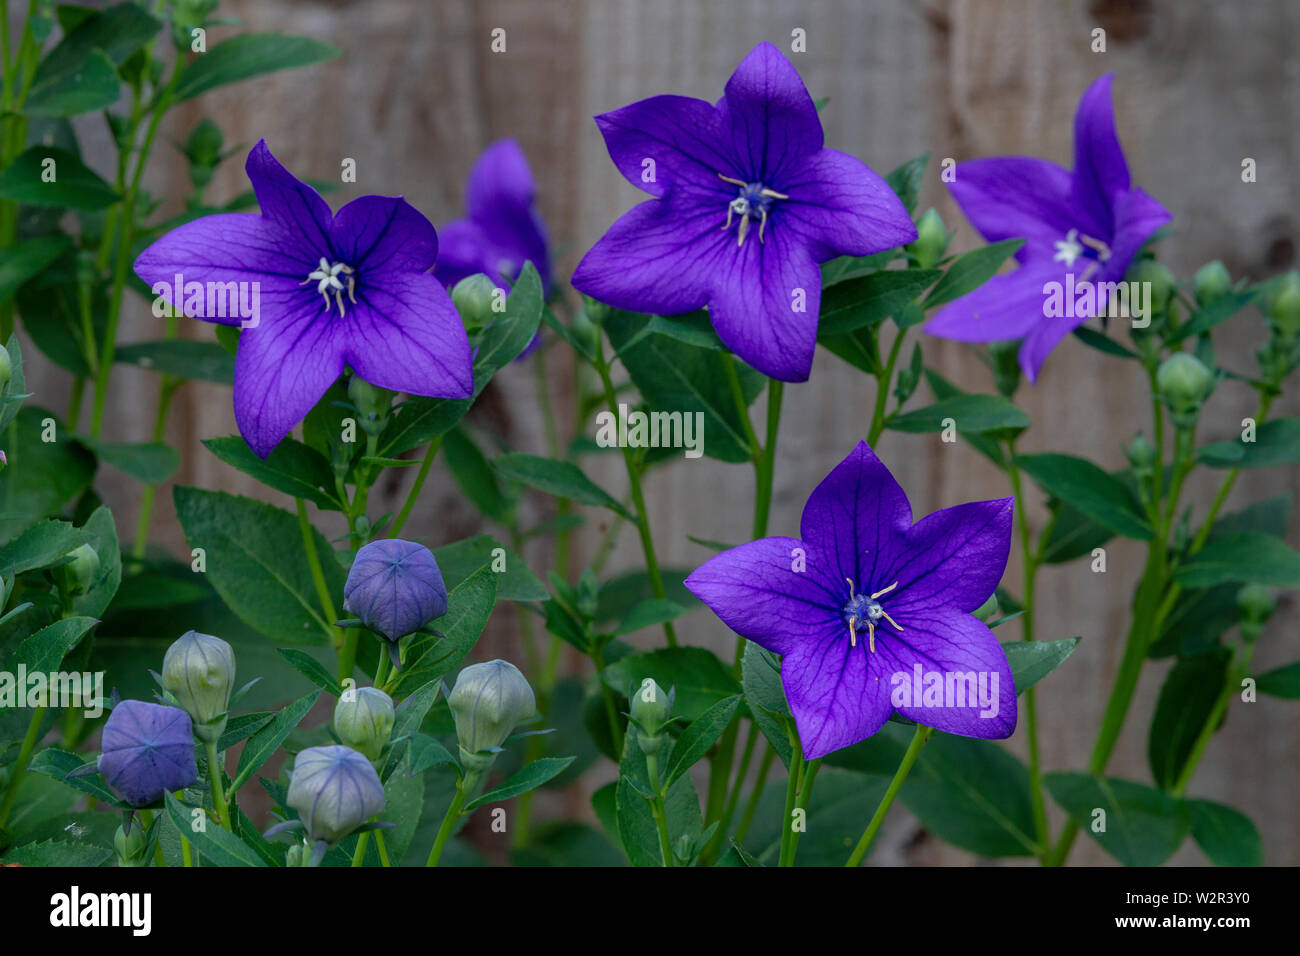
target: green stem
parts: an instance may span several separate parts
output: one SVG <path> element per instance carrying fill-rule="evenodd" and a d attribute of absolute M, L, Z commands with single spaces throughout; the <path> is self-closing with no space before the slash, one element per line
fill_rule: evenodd
<path fill-rule="evenodd" d="M 791 761 L 790 761 L 778 864 L 779 868 L 791 866 L 791 849 L 793 833 L 793 817 L 805 767 L 802 751 L 801 740 L 792 728 L 789 732 L 791 747 Z"/>
<path fill-rule="evenodd" d="M 391 864 L 383 832 L 383 830 L 374 830 L 374 835 L 376 843 L 376 847 L 380 860 L 381 866 L 385 868 L 391 868 Z"/>
<path fill-rule="evenodd" d="M 358 835 L 358 840 L 351 863 L 351 867 L 363 867 L 369 839 L 370 831 L 365 831 Z"/>
<path fill-rule="evenodd" d="M 860 865 L 872 843 L 897 795 L 906 779 L 922 748 L 933 732 L 933 729 L 918 724 L 908 748 L 904 755 L 894 776 L 853 852 L 845 864 L 846 868 Z"/>
<path fill-rule="evenodd" d="M 795 811 L 803 811 L 805 828 L 806 824 L 807 809 L 810 803 L 813 790 L 814 781 L 822 761 L 818 758 L 806 763 L 800 782 L 799 790 L 796 795 L 795 806 Z M 799 842 L 804 830 L 795 830 L 792 826 L 791 831 L 788 866 L 794 866 Z"/>
<path fill-rule="evenodd" d="M 874 448 L 886 422 L 884 413 L 896 363 L 904 340 L 907 334 L 907 329 L 900 329 L 893 342 L 884 370 L 877 378 L 877 386 L 870 429 L 868 433 L 867 444 Z"/>
<path fill-rule="evenodd" d="M 1181 799 L 1184 795 L 1206 750 L 1213 735 L 1217 732 L 1229 705 L 1234 689 L 1238 686 L 1248 667 L 1254 651 L 1255 641 L 1247 643 L 1239 654 L 1240 662 L 1235 661 L 1227 670 L 1227 677 L 1222 693 L 1208 716 L 1187 758 L 1171 792 L 1172 796 Z"/>
<path fill-rule="evenodd" d="M 765 789 L 766 783 L 776 756 L 775 750 L 768 742 L 765 746 L 764 755 L 761 761 L 755 783 L 746 806 L 736 830 L 735 839 L 737 843 L 743 843 L 755 816 L 760 801 Z"/>
<path fill-rule="evenodd" d="M 326 627 L 334 637 L 334 641 L 339 658 L 339 681 L 350 678 L 355 664 L 357 629 L 349 629 L 346 634 L 334 624 L 337 619 L 329 588 L 324 578 L 323 569 L 316 544 L 314 530 L 309 520 L 305 499 L 294 497 L 300 531 L 309 569 L 325 620 Z"/>
<path fill-rule="evenodd" d="M 607 685 L 602 676 L 605 666 L 602 647 L 596 646 L 591 653 L 591 657 L 596 670 L 596 678 L 601 691 L 615 753 L 622 754 L 624 747 L 624 736 L 618 722 L 617 711 L 611 689 Z"/>
<path fill-rule="evenodd" d="M 664 797 L 660 785 L 656 754 L 646 753 L 645 758 L 648 777 L 655 796 L 650 799 L 652 812 L 655 822 L 665 867 L 674 867 L 675 863 L 667 824 Z"/>
<path fill-rule="evenodd" d="M 143 489 L 141 503 L 132 555 L 138 560 L 144 557 L 147 546 L 153 506 L 157 489 L 157 484 L 150 484 Z M 161 382 L 153 432 L 153 442 L 158 443 L 162 442 L 165 435 L 166 424 L 172 398 L 182 382 L 169 375 L 164 375 Z"/>
<path fill-rule="evenodd" d="M 30 762 L 34 749 L 39 741 L 41 724 L 47 708 L 42 706 L 34 709 L 16 761 L 11 772 L 4 800 L 0 807 L 0 828 L 6 823 L 13 806 L 20 785 Z"/>
<path fill-rule="evenodd" d="M 212 793 L 219 823 L 228 831 L 232 831 L 231 820 L 224 789 L 223 774 L 223 768 L 217 748 L 217 741 L 213 740 L 204 741 Z"/>
<path fill-rule="evenodd" d="M 467 774 L 457 781 L 456 792 L 439 828 L 434 845 L 426 863 L 426 867 L 437 867 L 445 846 L 462 814 L 462 809 L 476 779 L 476 774 Z"/>
<path fill-rule="evenodd" d="M 734 784 L 726 801 L 716 834 L 707 850 L 712 851 L 717 849 L 725 840 L 738 803 L 755 752 L 759 731 L 757 723 L 751 721 Z M 704 858 L 711 859 L 713 853 L 708 853 Z"/>
<path fill-rule="evenodd" d="M 388 537 L 392 538 L 398 536 L 405 524 L 410 514 L 428 475 L 432 464 L 442 443 L 442 436 L 438 436 L 429 443 L 413 484 L 402 507 L 389 530 Z"/>
<path fill-rule="evenodd" d="M 143 829 L 146 833 L 153 826 L 154 818 L 154 814 L 152 810 L 142 810 L 140 813 L 141 819 L 140 823 Z M 155 840 L 154 851 L 154 858 L 155 866 L 162 867 L 166 867 L 167 865 L 160 841 Z"/>
<path fill-rule="evenodd" d="M 189 868 L 194 866 L 194 861 L 190 843 L 186 837 L 182 836 L 180 838 L 183 866 Z"/>

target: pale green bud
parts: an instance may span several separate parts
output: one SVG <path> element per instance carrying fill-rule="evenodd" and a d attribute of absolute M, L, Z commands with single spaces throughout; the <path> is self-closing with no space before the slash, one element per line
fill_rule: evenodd
<path fill-rule="evenodd" d="M 227 642 L 217 637 L 190 630 L 171 644 L 165 654 L 162 671 L 163 686 L 193 721 L 195 735 L 202 741 L 216 741 L 224 732 L 230 700 L 234 687 L 236 667 L 233 649 Z"/>
<path fill-rule="evenodd" d="M 130 830 L 129 835 L 122 826 L 118 827 L 114 835 L 114 845 L 119 867 L 131 867 L 146 866 L 148 862 L 146 856 L 148 843 L 143 827 L 137 822 Z"/>
<path fill-rule="evenodd" d="M 1195 298 L 1199 306 L 1205 306 L 1222 298 L 1231 289 L 1231 277 L 1225 265 L 1220 260 L 1215 260 L 1201 267 L 1195 274 L 1194 282 Z"/>
<path fill-rule="evenodd" d="M 11 357 L 6 348 L 0 345 L 0 389 L 2 389 L 8 384 L 12 377 L 12 362 Z"/>
<path fill-rule="evenodd" d="M 994 618 L 999 609 L 999 604 L 995 593 L 989 597 L 980 607 L 975 610 L 974 615 L 977 619 L 986 623 Z"/>
<path fill-rule="evenodd" d="M 488 326 L 497 315 L 493 307 L 500 299 L 496 285 L 487 275 L 480 273 L 466 277 L 456 284 L 451 291 L 451 298 L 467 328 L 472 330 Z"/>
<path fill-rule="evenodd" d="M 1300 275 L 1294 270 L 1284 276 L 1280 285 L 1268 303 L 1268 313 L 1273 327 L 1279 336 L 1288 340 L 1295 338 L 1300 332 Z"/>
<path fill-rule="evenodd" d="M 630 702 L 630 715 L 642 732 L 643 746 L 646 737 L 656 738 L 671 715 L 674 701 L 674 694 L 665 691 L 650 677 L 643 679 L 639 687 L 633 691 Z"/>
<path fill-rule="evenodd" d="M 935 209 L 931 207 L 917 222 L 918 238 L 905 249 L 917 258 L 919 267 L 923 269 L 932 268 L 943 256 L 948 246 L 949 238 L 941 217 Z"/>
<path fill-rule="evenodd" d="M 1236 605 L 1240 620 L 1240 627 L 1243 637 L 1248 641 L 1255 641 L 1262 631 L 1263 626 L 1276 610 L 1277 598 L 1269 588 L 1258 584 L 1247 584 L 1238 590 L 1236 597 Z"/>
<path fill-rule="evenodd" d="M 502 659 L 468 666 L 461 671 L 448 698 L 448 703 L 453 715 L 460 747 L 465 754 L 478 755 L 498 749 L 510 735 L 518 723 L 534 715 L 537 707 L 533 690 L 524 676 L 514 665 Z"/>
<path fill-rule="evenodd" d="M 348 397 L 359 413 L 358 426 L 368 435 L 377 436 L 382 433 L 388 423 L 388 417 L 394 395 L 392 391 L 372 385 L 354 373 L 350 378 L 348 386 Z"/>
<path fill-rule="evenodd" d="M 92 587 L 98 577 L 100 569 L 100 560 L 96 551 L 88 544 L 83 544 L 68 553 L 71 560 L 55 568 L 54 572 L 60 588 L 67 597 L 83 595 Z"/>
<path fill-rule="evenodd" d="M 373 762 L 378 760 L 390 738 L 395 720 L 395 710 L 393 701 L 385 692 L 373 687 L 365 687 L 344 693 L 337 702 L 333 718 L 333 728 L 343 744 L 360 752 Z"/>
<path fill-rule="evenodd" d="M 1156 382 L 1160 396 L 1170 409 L 1175 423 L 1181 429 L 1193 424 L 1200 409 L 1201 404 L 1214 388 L 1215 374 L 1198 359 L 1189 353 L 1180 351 L 1166 359 L 1157 370 Z"/>

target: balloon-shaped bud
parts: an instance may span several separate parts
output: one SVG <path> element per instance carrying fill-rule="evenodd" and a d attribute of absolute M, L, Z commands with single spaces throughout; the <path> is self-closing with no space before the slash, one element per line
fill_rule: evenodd
<path fill-rule="evenodd" d="M 1203 307 L 1222 298 L 1231 289 L 1231 277 L 1225 265 L 1220 260 L 1215 260 L 1198 269 L 1194 278 L 1194 293 L 1197 304 Z"/>
<path fill-rule="evenodd" d="M 451 297 L 467 328 L 473 330 L 480 329 L 491 323 L 496 314 L 493 307 L 500 298 L 497 292 L 497 286 L 487 275 L 480 273 L 464 278 L 452 288 Z"/>
<path fill-rule="evenodd" d="M 162 670 L 163 686 L 192 719 L 196 736 L 205 742 L 218 740 L 225 729 L 230 699 L 234 688 L 236 668 L 234 652 L 230 644 L 220 638 L 191 630 L 173 642 L 165 653 Z"/>
<path fill-rule="evenodd" d="M 358 425 L 365 433 L 376 437 L 384 431 L 388 423 L 394 392 L 371 384 L 354 373 L 350 378 L 347 391 L 349 398 L 359 413 Z"/>
<path fill-rule="evenodd" d="M 63 593 L 68 596 L 77 596 L 87 593 L 98 578 L 100 569 L 100 560 L 96 551 L 88 544 L 82 544 L 66 554 L 69 560 L 54 569 L 56 580 Z"/>
<path fill-rule="evenodd" d="M 482 770 L 491 762 L 492 754 L 510 735 L 519 722 L 536 714 L 536 703 L 534 693 L 527 680 L 517 667 L 502 659 L 464 667 L 447 699 L 454 718 L 463 761 L 472 770 Z"/>
<path fill-rule="evenodd" d="M 1215 374 L 1202 362 L 1192 354 L 1180 351 L 1175 353 L 1163 362 L 1158 369 L 1156 378 L 1159 394 L 1171 411 L 1175 424 L 1179 427 L 1185 428 L 1193 424 L 1200 410 L 1201 404 L 1214 388 Z"/>
<path fill-rule="evenodd" d="M 195 783 L 198 777 L 191 720 L 188 714 L 179 708 L 126 699 L 114 708 L 104 726 L 98 768 L 108 784 L 130 806 L 139 808 L 154 804 L 167 792 L 179 791 Z"/>
<path fill-rule="evenodd" d="M 114 846 L 119 867 L 134 867 L 147 865 L 146 855 L 148 843 L 143 827 L 137 824 L 130 829 L 129 834 L 123 826 L 119 826 L 114 835 Z"/>
<path fill-rule="evenodd" d="M 384 789 L 374 768 L 362 753 L 345 746 L 325 746 L 302 750 L 295 758 L 287 800 L 288 805 L 297 811 L 311 841 L 333 846 L 368 820 L 382 812 L 385 806 Z"/>
<path fill-rule="evenodd" d="M 395 721 L 395 708 L 392 699 L 385 692 L 373 687 L 366 687 L 344 693 L 337 702 L 333 717 L 333 729 L 343 744 L 360 752 L 373 762 L 378 760 L 390 738 Z"/>
<path fill-rule="evenodd" d="M 426 547 L 414 542 L 391 538 L 371 542 L 359 550 L 347 577 L 344 590 L 344 609 L 361 620 L 365 626 L 387 641 L 394 642 L 418 630 L 424 625 L 447 612 L 447 591 L 434 556 Z"/>
<path fill-rule="evenodd" d="M 935 208 L 931 208 L 925 212 L 917 223 L 917 238 L 905 249 L 917 258 L 919 267 L 923 269 L 930 269 L 943 257 L 949 242 L 949 237 L 941 217 Z"/>

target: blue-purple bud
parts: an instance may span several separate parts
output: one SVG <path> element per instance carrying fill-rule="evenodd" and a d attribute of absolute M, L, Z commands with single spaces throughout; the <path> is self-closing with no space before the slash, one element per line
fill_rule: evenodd
<path fill-rule="evenodd" d="M 297 811 L 311 841 L 321 841 L 332 847 L 368 820 L 382 812 L 385 806 L 385 795 L 379 777 L 370 762 L 360 752 L 344 746 L 326 746 L 302 750 L 295 759 L 287 800 L 288 805 Z"/>
<path fill-rule="evenodd" d="M 236 668 L 233 647 L 222 639 L 192 630 L 187 632 L 170 645 L 164 656 L 162 675 L 164 687 L 193 720 L 196 737 L 206 742 L 218 740 L 226 727 L 229 703 L 234 686 Z"/>
<path fill-rule="evenodd" d="M 503 660 L 495 660 L 463 668 L 447 700 L 454 718 L 463 762 L 469 770 L 482 771 L 491 763 L 493 753 L 510 735 L 519 722 L 534 715 L 536 711 L 535 695 L 527 680 L 517 667 Z"/>
<path fill-rule="evenodd" d="M 161 799 L 164 793 L 179 791 L 195 783 L 198 777 L 191 720 L 188 714 L 178 708 L 127 699 L 115 706 L 104 726 L 98 768 L 108 784 L 126 803 L 137 808 L 151 805 Z"/>
<path fill-rule="evenodd" d="M 377 688 L 366 687 L 345 692 L 337 702 L 333 717 L 333 729 L 343 744 L 360 752 L 373 762 L 378 760 L 390 738 L 395 721 L 395 708 L 391 697 Z"/>
<path fill-rule="evenodd" d="M 361 620 L 365 626 L 387 641 L 394 642 L 418 630 L 424 625 L 447 612 L 447 591 L 433 554 L 421 544 L 399 539 L 383 539 L 367 544 L 358 551 L 346 581 L 344 591 L 344 609 Z"/>

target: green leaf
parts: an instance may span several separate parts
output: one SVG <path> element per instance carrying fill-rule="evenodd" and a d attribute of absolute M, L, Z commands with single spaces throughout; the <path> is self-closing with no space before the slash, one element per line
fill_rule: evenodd
<path fill-rule="evenodd" d="M 549 757 L 540 759 L 526 765 L 497 787 L 469 802 L 466 806 L 466 811 L 471 811 L 480 806 L 509 799 L 535 789 L 555 777 L 569 766 L 576 759 L 571 756 L 562 758 Z"/>
<path fill-rule="evenodd" d="M 161 21 L 147 13 L 138 3 L 124 2 L 100 11 L 63 5 L 58 8 L 60 24 L 66 35 L 40 62 L 33 80 L 33 87 L 44 78 L 73 75 L 84 66 L 85 60 L 95 52 L 101 52 L 116 66 L 120 66 L 157 34 L 162 25 Z M 74 10 L 79 14 L 75 23 L 65 15 Z M 102 105 L 111 107 L 116 99 L 116 87 L 113 99 Z"/>
<path fill-rule="evenodd" d="M 65 521 L 50 519 L 32 526 L 0 550 L 0 576 L 5 578 L 28 571 L 45 568 L 61 562 L 68 553 L 89 539 L 88 533 Z"/>
<path fill-rule="evenodd" d="M 315 685 L 324 689 L 336 696 L 342 696 L 343 688 L 331 673 L 315 658 L 303 651 L 292 648 L 277 648 L 278 653 L 296 670 L 302 674 Z"/>
<path fill-rule="evenodd" d="M 685 613 L 688 609 L 675 602 L 665 599 L 651 599 L 637 604 L 613 633 L 619 636 L 628 634 L 648 627 L 652 627 L 675 619 Z"/>
<path fill-rule="evenodd" d="M 456 758 L 436 739 L 426 734 L 418 733 L 413 735 L 409 743 L 408 776 L 416 776 L 435 766 L 457 764 Z"/>
<path fill-rule="evenodd" d="M 995 464 L 1001 470 L 1005 470 L 1006 462 L 1001 443 L 991 436 L 973 433 L 966 433 L 961 436 L 968 444 Z M 937 400 L 941 401 L 954 397 L 968 394 L 949 381 L 933 369 L 925 368 L 924 375 Z"/>
<path fill-rule="evenodd" d="M 166 808 L 169 817 L 183 837 L 188 840 L 204 861 L 220 866 L 233 867 L 263 867 L 267 863 L 253 848 L 210 819 L 202 829 L 196 829 L 193 825 L 195 818 L 193 812 L 196 808 L 180 802 L 171 792 L 165 794 Z"/>
<path fill-rule="evenodd" d="M 1238 511 L 1220 517 L 1213 525 L 1208 536 L 1209 540 L 1241 532 L 1257 532 L 1271 534 L 1276 537 L 1285 538 L 1290 521 L 1291 505 L 1290 492 L 1254 503 Z"/>
<path fill-rule="evenodd" d="M 451 590 L 448 596 L 448 611 L 435 625 L 446 637 L 442 638 L 432 635 L 420 634 L 411 640 L 405 651 L 405 662 L 392 685 L 394 695 L 413 689 L 442 676 L 455 669 L 474 646 L 485 628 L 495 603 L 498 576 L 488 566 L 484 566 Z"/>
<path fill-rule="evenodd" d="M 629 655 L 606 667 L 601 676 L 610 687 L 626 695 L 632 687 L 640 687 L 645 677 L 653 678 L 661 688 L 675 690 L 674 715 L 693 721 L 718 702 L 740 692 L 740 687 L 724 664 L 711 651 L 697 647 L 676 647 Z"/>
<path fill-rule="evenodd" d="M 1085 344 L 1105 354 L 1120 358 L 1139 359 L 1139 355 L 1103 333 L 1082 325 L 1073 329 L 1073 335 Z"/>
<path fill-rule="evenodd" d="M 1055 641 L 1011 641 L 1002 644 L 1012 671 L 1018 695 L 1036 684 L 1053 671 L 1071 655 L 1080 641 L 1079 636 Z"/>
<path fill-rule="evenodd" d="M 914 300 L 940 277 L 940 270 L 895 269 L 878 271 L 861 277 L 841 282 L 826 289 L 822 299 L 818 327 L 818 339 L 840 336 L 878 324 L 901 310 Z"/>
<path fill-rule="evenodd" d="M 1300 699 L 1300 661 L 1273 670 L 1259 676 L 1256 685 L 1259 692 L 1286 699 Z"/>
<path fill-rule="evenodd" d="M 78 435 L 75 440 L 86 446 L 101 460 L 146 485 L 159 484 L 169 479 L 180 468 L 180 458 L 176 450 L 161 442 L 147 443 L 104 443 L 86 436 Z"/>
<path fill-rule="evenodd" d="M 972 434 L 1023 429 L 1029 426 L 1030 421 L 1027 415 L 1003 396 L 967 394 L 948 398 L 929 406 L 899 415 L 890 420 L 887 427 L 892 430 L 913 433 L 935 432 L 944 429 L 946 419 L 951 419 L 958 433 Z"/>
<path fill-rule="evenodd" d="M 13 333 L 6 346 L 11 362 L 11 378 L 0 390 L 0 430 L 6 429 L 17 417 L 22 407 L 22 399 L 27 397 L 22 353 L 17 334 Z"/>
<path fill-rule="evenodd" d="M 933 833 L 945 841 L 982 856 L 995 857 L 1027 856 L 1037 853 L 1028 773 L 1023 764 L 1006 750 L 988 741 L 938 734 L 927 743 L 899 795 L 906 805 Z"/>
<path fill-rule="evenodd" d="M 606 319 L 603 326 L 648 409 L 680 411 L 684 417 L 699 412 L 704 415 L 702 451 L 708 457 L 731 462 L 747 462 L 750 457 L 749 448 L 729 384 L 725 364 L 733 359 L 717 350 L 695 346 L 670 335 L 651 334 L 633 343 L 652 316 L 615 311 Z M 742 393 L 747 404 L 751 404 L 762 391 L 765 381 L 759 373 L 743 365 L 739 369 Z M 606 409 L 612 414 L 618 409 Z"/>
<path fill-rule="evenodd" d="M 293 644 L 323 644 L 333 640 L 332 622 L 323 618 L 296 515 L 247 498 L 178 485 L 173 491 L 177 514 L 191 548 L 204 548 L 207 577 L 228 607 L 250 627 L 278 642 Z M 338 608 L 346 575 L 323 536 L 312 528 L 313 539 L 327 586 Z"/>
<path fill-rule="evenodd" d="M 1049 564 L 1065 563 L 1086 555 L 1090 555 L 1094 549 L 1103 546 L 1114 537 L 1114 532 L 1096 522 L 1067 502 L 1054 499 L 1049 503 L 1055 518 L 1042 548 L 1042 561 Z"/>
<path fill-rule="evenodd" d="M 697 762 L 704 757 L 732 720 L 741 703 L 742 696 L 737 695 L 725 699 L 712 706 L 683 730 L 672 750 L 667 762 L 666 786 L 670 786 Z"/>
<path fill-rule="evenodd" d="M 1260 468 L 1300 463 L 1300 419 L 1288 418 L 1269 421 L 1257 427 L 1254 442 L 1232 440 L 1215 443 L 1202 447 L 1197 454 L 1200 462 L 1211 467 L 1226 468 Z"/>
<path fill-rule="evenodd" d="M 98 574 L 85 593 L 75 597 L 72 602 L 72 611 L 85 617 L 100 618 L 115 599 L 122 579 L 122 557 L 114 519 L 109 507 L 100 505 L 88 518 L 83 527 L 88 536 L 89 543 L 99 557 L 99 569 Z"/>
<path fill-rule="evenodd" d="M 276 715 L 271 712 L 254 713 L 237 715 L 229 719 L 225 730 L 221 735 L 218 742 L 218 752 L 223 751 L 252 736 L 273 720 Z"/>
<path fill-rule="evenodd" d="M 780 657 L 752 642 L 746 642 L 742 661 L 742 686 L 746 705 L 755 722 L 783 763 L 788 767 L 793 753 L 787 728 L 793 719 L 785 696 L 780 673 Z"/>
<path fill-rule="evenodd" d="M 636 734 L 627 734 L 619 769 L 620 774 L 615 793 L 616 824 L 619 840 L 632 864 L 636 866 L 664 866 L 657 829 L 650 804 L 645 795 L 651 792 L 644 754 L 639 747 Z M 680 777 L 666 792 L 665 807 L 670 845 L 675 849 L 682 835 L 694 840 L 699 835 L 703 827 L 698 798 L 691 778 L 689 774 Z"/>
<path fill-rule="evenodd" d="M 1151 539 L 1153 532 L 1128 487 L 1121 481 L 1085 459 L 1061 454 L 1018 455 L 1015 462 L 1046 492 L 1059 500 L 1067 501 L 1081 512 L 1118 534 L 1141 540 Z"/>
<path fill-rule="evenodd" d="M 1224 691 L 1231 652 L 1226 648 L 1218 648 L 1187 658 L 1177 660 L 1163 682 L 1148 736 L 1148 759 L 1154 782 L 1164 790 L 1172 790 L 1178 781 L 1195 744 Z"/>
<path fill-rule="evenodd" d="M 582 504 L 605 507 L 627 518 L 633 518 L 628 511 L 614 498 L 586 477 L 578 466 L 571 462 L 520 453 L 511 453 L 500 456 L 493 460 L 492 465 L 499 473 L 529 486 L 560 498 L 565 498 Z"/>
<path fill-rule="evenodd" d="M 70 238 L 62 233 L 24 240 L 12 246 L 0 250 L 0 302 L 7 302 L 21 285 L 50 266 L 70 245 Z"/>
<path fill-rule="evenodd" d="M 68 117 L 108 108 L 119 98 L 121 82 L 119 75 L 112 61 L 102 50 L 93 49 L 72 69 L 57 70 L 37 68 L 28 97 L 23 105 L 23 111 L 31 116 L 54 117 Z"/>
<path fill-rule="evenodd" d="M 1186 805 L 1190 814 L 1190 823 L 1193 839 L 1215 866 L 1234 867 L 1246 867 L 1263 866 L 1264 858 L 1260 835 L 1252 821 L 1234 808 L 1203 800 L 1187 800 Z"/>
<path fill-rule="evenodd" d="M 229 386 L 233 384 L 235 362 L 233 357 L 217 342 L 174 339 L 153 341 L 120 346 L 114 352 L 115 361 L 189 380 L 195 380 Z"/>
<path fill-rule="evenodd" d="M 54 421 L 53 434 L 57 438 L 63 429 L 53 414 L 36 406 L 25 406 L 17 417 L 17 441 L 11 444 L 6 438 L 4 446 L 10 464 L 0 472 L 0 540 L 7 540 L 38 521 L 45 515 L 57 514 L 69 500 L 89 487 L 95 468 L 95 458 L 82 447 L 71 441 L 43 441 L 41 435 L 50 433 L 42 423 L 48 418 Z"/>
<path fill-rule="evenodd" d="M 433 679 L 418 688 L 397 705 L 391 739 L 409 738 L 414 740 L 420 727 L 442 688 L 441 680 Z M 396 744 L 389 750 L 380 779 L 387 780 L 394 773 L 408 751 L 408 742 L 404 741 Z"/>
<path fill-rule="evenodd" d="M 960 256 L 952 263 L 922 304 L 927 311 L 954 300 L 981 286 L 997 272 L 1000 266 L 1024 244 L 1025 239 L 1009 239 L 987 245 Z"/>
<path fill-rule="evenodd" d="M 612 578 L 602 583 L 599 590 L 596 620 L 604 622 L 617 622 L 623 620 L 627 609 L 652 600 L 656 600 L 653 585 L 646 571 L 631 571 Z M 661 577 L 667 599 L 689 610 L 700 606 L 700 601 L 686 589 L 683 582 L 693 569 L 687 568 L 661 568 Z"/>
<path fill-rule="evenodd" d="M 179 102 L 192 98 L 217 87 L 275 71 L 298 68 L 334 58 L 342 52 L 336 47 L 307 37 L 270 33 L 237 35 L 220 43 L 185 66 L 172 94 L 172 102 Z"/>
<path fill-rule="evenodd" d="M 1240 532 L 1209 540 L 1203 548 L 1174 571 L 1174 579 L 1187 588 L 1202 588 L 1228 582 L 1251 583 L 1284 588 L 1300 588 L 1300 555 L 1277 537 L 1257 532 Z"/>
<path fill-rule="evenodd" d="M 458 425 L 445 434 L 441 450 L 446 464 L 464 494 L 481 513 L 488 517 L 507 524 L 512 507 L 491 464 L 464 428 Z"/>
<path fill-rule="evenodd" d="M 470 538 L 432 549 L 447 588 L 453 588 L 484 565 L 500 560 L 504 561 L 505 570 L 497 573 L 498 582 L 496 595 L 498 599 L 520 602 L 539 602 L 547 600 L 548 594 L 545 586 L 532 572 L 521 557 L 488 534 L 481 534 Z"/>
<path fill-rule="evenodd" d="M 284 438 L 265 459 L 258 457 L 240 435 L 203 440 L 203 445 L 225 463 L 254 478 L 271 488 L 311 502 L 323 510 L 342 511 L 333 491 L 334 475 L 328 462 L 320 452 L 291 438 Z"/>
<path fill-rule="evenodd" d="M 1229 293 L 1209 304 L 1200 308 L 1192 314 L 1188 321 L 1170 334 L 1169 341 L 1171 345 L 1190 336 L 1207 333 L 1213 328 L 1234 316 L 1254 299 L 1255 291 L 1240 293 Z"/>
<path fill-rule="evenodd" d="M 25 666 L 27 673 L 50 673 L 58 670 L 64 658 L 98 622 L 94 617 L 67 617 L 56 621 L 38 630 L 19 645 L 11 658 L 11 670 L 16 670 L 20 666 Z"/>
<path fill-rule="evenodd" d="M 900 165 L 885 176 L 885 181 L 900 199 L 910 215 L 914 213 L 918 201 L 925 170 L 931 153 L 928 151 Z"/>
<path fill-rule="evenodd" d="M 113 853 L 110 848 L 50 839 L 39 843 L 32 843 L 12 848 L 4 853 L 3 860 L 6 865 L 32 867 L 97 867 L 103 865 Z"/>
<path fill-rule="evenodd" d="M 323 691 L 318 689 L 284 707 L 266 726 L 251 737 L 241 753 L 235 774 L 230 785 L 230 793 L 235 793 L 271 758 L 311 709 Z"/>
<path fill-rule="evenodd" d="M 1066 811 L 1074 822 L 1109 854 L 1126 866 L 1157 866 L 1163 863 L 1178 849 L 1189 829 L 1189 814 L 1186 804 L 1170 795 L 1141 784 L 1119 779 L 1098 777 L 1076 773 L 1053 773 L 1045 776 L 1044 783 L 1053 797 Z M 1104 831 L 1095 830 L 1103 821 L 1097 810 L 1105 811 Z"/>
<path fill-rule="evenodd" d="M 843 867 L 889 783 L 889 776 L 869 776 L 824 765 L 817 776 L 813 797 L 807 809 L 806 831 L 799 840 L 796 865 L 802 867 Z M 785 780 L 775 780 L 765 790 L 746 841 L 759 865 L 775 866 L 778 862 L 784 812 Z"/>
<path fill-rule="evenodd" d="M 68 774 L 94 760 L 84 762 L 79 755 L 54 748 L 48 748 L 36 754 L 28 768 L 33 772 L 43 774 L 60 781 L 70 787 L 93 797 L 102 804 L 119 809 L 129 809 L 128 805 L 119 799 L 99 774 L 89 774 L 69 778 Z"/>
<path fill-rule="evenodd" d="M 101 209 L 118 201 L 120 197 L 106 182 L 83 163 L 75 154 L 54 147 L 34 146 L 19 155 L 0 175 L 0 198 L 41 206 L 66 207 L 88 210 Z"/>

